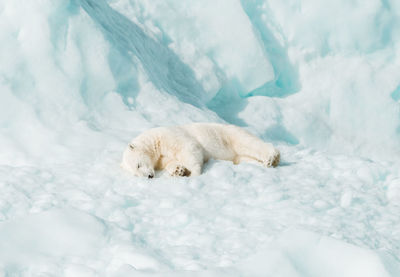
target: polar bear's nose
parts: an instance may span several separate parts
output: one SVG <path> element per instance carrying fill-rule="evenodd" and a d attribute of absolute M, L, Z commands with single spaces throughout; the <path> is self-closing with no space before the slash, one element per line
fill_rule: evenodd
<path fill-rule="evenodd" d="M 153 174 L 149 174 L 148 177 L 149 178 L 153 178 L 155 176 Z"/>

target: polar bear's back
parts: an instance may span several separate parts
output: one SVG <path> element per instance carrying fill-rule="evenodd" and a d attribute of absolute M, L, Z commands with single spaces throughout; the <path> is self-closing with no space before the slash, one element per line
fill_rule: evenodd
<path fill-rule="evenodd" d="M 210 158 L 226 160 L 233 160 L 237 154 L 232 150 L 231 143 L 231 136 L 233 129 L 238 127 L 231 125 L 220 124 L 214 123 L 192 123 L 194 124 L 184 125 L 181 127 L 197 141 L 201 145 L 204 150 L 205 158 L 207 160 Z"/>
<path fill-rule="evenodd" d="M 234 161 L 238 155 L 237 151 L 239 145 L 243 145 L 252 144 L 255 137 L 243 129 L 239 127 L 232 125 L 213 123 L 193 123 L 187 125 L 162 127 L 154 128 L 146 131 L 134 139 L 133 144 L 139 144 L 153 150 L 154 145 L 160 144 L 162 149 L 163 156 L 172 156 L 184 149 L 190 148 L 195 152 L 198 150 L 202 152 L 202 156 L 206 162 L 209 158 Z"/>

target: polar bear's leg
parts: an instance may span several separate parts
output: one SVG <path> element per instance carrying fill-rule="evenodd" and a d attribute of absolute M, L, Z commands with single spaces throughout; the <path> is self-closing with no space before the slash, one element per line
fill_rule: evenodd
<path fill-rule="evenodd" d="M 189 160 L 184 161 L 180 160 L 181 161 L 171 161 L 165 168 L 168 173 L 172 176 L 180 176 L 182 177 L 187 176 L 185 177 L 192 176 L 199 176 L 201 173 L 202 164 L 196 163 L 193 161 L 187 161 Z"/>
<path fill-rule="evenodd" d="M 253 158 L 246 156 L 236 156 L 234 160 L 233 159 L 233 163 L 236 165 L 244 162 L 252 163 L 256 162 L 259 163 L 259 161 Z"/>
<path fill-rule="evenodd" d="M 186 168 L 189 170 L 190 174 L 189 176 L 194 177 L 194 176 L 198 176 L 201 174 L 203 162 L 200 162 L 196 160 L 192 159 L 185 159 L 187 160 L 182 163 L 184 163 Z"/>
<path fill-rule="evenodd" d="M 186 146 L 173 156 L 175 157 L 165 158 L 160 162 L 159 169 L 164 169 L 172 176 L 182 176 L 180 177 L 188 176 L 197 176 L 201 174 L 203 162 L 204 158 L 203 159 L 203 154 L 201 150 L 198 146 L 190 147 Z"/>
<path fill-rule="evenodd" d="M 187 177 L 191 175 L 191 173 L 189 169 L 175 161 L 171 161 L 165 168 L 168 173 L 172 176 L 179 176 L 183 177 L 185 176 Z"/>
<path fill-rule="evenodd" d="M 176 156 L 176 161 L 171 162 L 169 166 L 168 166 L 170 174 L 173 172 L 172 176 L 199 176 L 201 173 L 204 160 L 203 152 L 200 146 L 196 144 L 192 144 L 194 145 L 189 145 L 181 149 L 181 150 Z M 175 173 L 178 172 L 178 174 Z"/>
<path fill-rule="evenodd" d="M 238 163 L 244 161 L 251 159 L 256 161 L 262 164 L 267 167 L 275 167 L 279 164 L 280 158 L 280 154 L 278 150 L 270 143 L 266 143 L 257 137 L 240 128 L 236 127 L 234 132 L 231 136 L 231 142 L 233 150 L 235 151 L 238 157 L 235 159 Z"/>
<path fill-rule="evenodd" d="M 182 165 L 177 162 L 175 158 L 173 158 L 162 156 L 159 160 L 156 165 L 156 170 L 165 170 L 172 176 L 189 176 L 190 174 L 186 168 Z"/>

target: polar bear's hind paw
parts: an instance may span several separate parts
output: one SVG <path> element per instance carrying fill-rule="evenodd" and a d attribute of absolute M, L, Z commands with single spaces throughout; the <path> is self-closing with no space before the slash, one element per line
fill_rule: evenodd
<path fill-rule="evenodd" d="M 274 157 L 274 161 L 273 159 L 272 165 L 273 167 L 277 167 L 279 165 L 280 161 L 280 153 L 279 150 L 275 156 Z"/>
<path fill-rule="evenodd" d="M 266 167 L 277 167 L 280 161 L 280 153 L 277 149 L 273 155 L 272 155 L 267 159 L 263 162 Z"/>

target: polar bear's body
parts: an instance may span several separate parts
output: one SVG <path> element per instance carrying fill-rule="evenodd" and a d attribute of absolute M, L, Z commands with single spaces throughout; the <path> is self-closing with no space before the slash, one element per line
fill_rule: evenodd
<path fill-rule="evenodd" d="M 197 176 L 201 174 L 203 164 L 210 159 L 227 160 L 237 164 L 243 161 L 255 161 L 267 167 L 278 165 L 280 157 L 279 151 L 270 144 L 265 142 L 241 128 L 233 125 L 229 125 L 212 123 L 195 123 L 187 125 L 170 127 L 161 127 L 148 130 L 144 132 L 132 140 L 123 154 L 122 167 L 138 176 L 143 176 L 153 178 L 155 170 L 166 170 L 171 176 Z"/>

